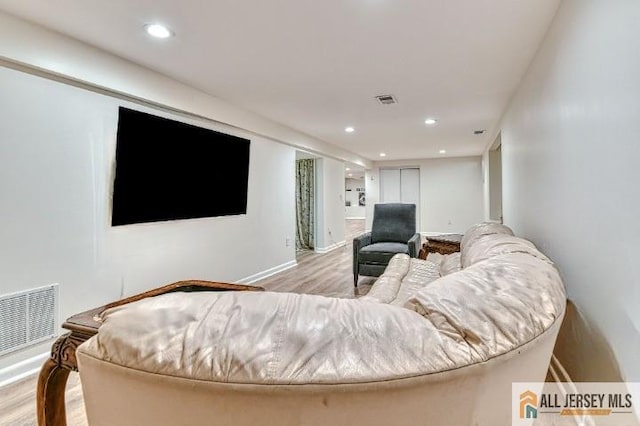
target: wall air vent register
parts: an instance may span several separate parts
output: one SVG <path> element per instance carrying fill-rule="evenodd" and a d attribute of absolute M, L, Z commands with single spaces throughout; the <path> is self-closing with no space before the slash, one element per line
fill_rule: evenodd
<path fill-rule="evenodd" d="M 56 337 L 56 332 L 58 327 L 59 307 L 58 283 L 47 286 L 0 296 L 0 356 L 25 348 Z"/>

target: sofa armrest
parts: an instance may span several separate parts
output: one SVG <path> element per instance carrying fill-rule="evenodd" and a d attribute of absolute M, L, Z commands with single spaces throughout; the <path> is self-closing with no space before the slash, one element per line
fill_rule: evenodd
<path fill-rule="evenodd" d="M 413 235 L 413 236 L 408 242 L 409 256 L 412 258 L 417 258 L 420 250 L 421 236 L 420 232 Z"/>

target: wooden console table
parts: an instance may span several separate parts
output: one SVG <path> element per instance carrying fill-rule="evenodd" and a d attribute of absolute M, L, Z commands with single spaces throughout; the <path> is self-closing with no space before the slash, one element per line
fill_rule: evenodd
<path fill-rule="evenodd" d="M 60 336 L 52 346 L 50 358 L 45 362 L 40 372 L 37 385 L 37 417 L 39 426 L 66 426 L 65 388 L 68 376 L 71 371 L 77 372 L 76 350 L 79 345 L 97 333 L 101 323 L 100 314 L 109 308 L 122 305 L 146 298 L 172 292 L 219 291 L 264 291 L 262 287 L 207 281 L 191 280 L 174 283 L 74 315 L 61 326 L 71 332 Z"/>
<path fill-rule="evenodd" d="M 426 241 L 423 245 L 418 257 L 421 259 L 426 259 L 429 253 L 451 254 L 460 251 L 460 243 L 463 235 L 458 234 L 447 234 L 449 235 L 431 236 L 427 237 Z"/>

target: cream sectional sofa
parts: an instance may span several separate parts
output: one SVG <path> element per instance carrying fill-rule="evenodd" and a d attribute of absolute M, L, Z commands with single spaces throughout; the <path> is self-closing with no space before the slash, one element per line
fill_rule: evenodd
<path fill-rule="evenodd" d="M 89 422 L 93 425 L 433 425 L 511 425 L 511 383 L 517 381 L 543 381 L 567 301 L 564 287 L 554 264 L 527 241 L 513 236 L 510 230 L 502 225 L 482 224 L 470 228 L 462 242 L 461 254 L 431 257 L 425 261 L 397 254 L 366 296 L 356 299 L 341 299 L 318 296 L 268 292 L 172 293 L 107 310 L 99 334 L 78 348 L 77 356 Z"/>

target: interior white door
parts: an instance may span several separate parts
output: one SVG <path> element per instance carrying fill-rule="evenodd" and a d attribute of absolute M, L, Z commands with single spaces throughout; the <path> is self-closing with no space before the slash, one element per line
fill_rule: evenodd
<path fill-rule="evenodd" d="M 420 183 L 419 178 L 420 174 L 418 168 L 400 169 L 400 192 L 401 194 L 400 199 L 402 203 L 416 204 L 416 230 L 420 231 Z"/>
<path fill-rule="evenodd" d="M 401 202 L 401 169 L 380 169 L 380 203 L 397 203 Z"/>
<path fill-rule="evenodd" d="M 420 231 L 420 189 L 419 168 L 399 168 L 395 169 L 380 169 L 380 203 L 408 203 L 416 205 L 416 230 Z"/>

